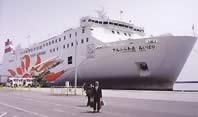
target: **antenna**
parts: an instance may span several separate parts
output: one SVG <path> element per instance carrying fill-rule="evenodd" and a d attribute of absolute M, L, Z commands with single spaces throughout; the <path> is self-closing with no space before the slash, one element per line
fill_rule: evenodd
<path fill-rule="evenodd" d="M 122 18 L 123 10 L 120 10 L 120 21 L 122 21 Z"/>
<path fill-rule="evenodd" d="M 101 19 L 106 19 L 107 17 L 106 18 L 106 13 L 104 8 L 103 6 L 101 10 L 95 10 L 95 12 L 99 15 L 97 16 Z"/>

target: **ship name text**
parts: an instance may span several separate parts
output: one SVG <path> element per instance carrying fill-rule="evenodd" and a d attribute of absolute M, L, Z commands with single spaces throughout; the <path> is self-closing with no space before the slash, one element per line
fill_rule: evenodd
<path fill-rule="evenodd" d="M 152 44 L 148 45 L 141 46 L 143 45 L 135 46 L 121 47 L 111 49 L 114 50 L 112 51 L 117 53 L 118 52 L 126 53 L 127 52 L 137 52 L 137 51 L 141 52 L 149 50 L 154 50 L 156 47 L 156 45 Z"/>

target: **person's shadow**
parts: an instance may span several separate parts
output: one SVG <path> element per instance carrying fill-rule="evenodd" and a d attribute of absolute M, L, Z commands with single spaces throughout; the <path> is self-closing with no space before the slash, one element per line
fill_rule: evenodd
<path fill-rule="evenodd" d="M 85 105 L 78 105 L 80 106 L 76 106 L 79 107 L 89 107 Z"/>
<path fill-rule="evenodd" d="M 82 113 L 97 113 L 90 110 L 86 110 L 88 111 L 79 112 Z M 80 105 L 76 107 L 84 107 L 91 108 L 88 106 L 84 105 Z"/>
<path fill-rule="evenodd" d="M 92 111 L 85 111 L 83 112 L 79 112 L 82 113 L 96 113 Z"/>

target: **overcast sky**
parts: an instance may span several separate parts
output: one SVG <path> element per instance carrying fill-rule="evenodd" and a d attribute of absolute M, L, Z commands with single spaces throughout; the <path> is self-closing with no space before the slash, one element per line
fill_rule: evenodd
<path fill-rule="evenodd" d="M 174 35 L 193 35 L 192 28 L 193 23 L 195 27 L 195 32 L 198 31 L 198 0 L 0 0 L 0 61 L 2 60 L 4 49 L 4 43 L 7 38 L 10 38 L 13 42 L 14 47 L 20 43 L 23 47 L 27 47 L 32 44 L 38 42 L 42 41 L 54 35 L 59 34 L 68 28 L 77 27 L 79 26 L 79 19 L 84 16 L 96 16 L 95 10 L 102 9 L 100 8 L 104 7 L 106 11 L 108 16 L 113 19 L 119 19 L 120 15 L 119 14 L 121 9 L 123 12 L 122 19 L 127 22 L 130 20 L 136 25 L 144 27 L 147 35 L 159 35 L 165 33 L 171 33 Z M 179 80 L 198 80 L 198 45 L 197 42 L 183 70 L 179 77 Z"/>

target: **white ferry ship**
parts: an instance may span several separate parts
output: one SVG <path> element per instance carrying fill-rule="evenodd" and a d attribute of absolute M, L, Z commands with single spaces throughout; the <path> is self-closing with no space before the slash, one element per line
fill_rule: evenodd
<path fill-rule="evenodd" d="M 177 36 L 167 35 L 145 38 L 133 39 L 134 35 L 144 36 L 144 28 L 136 26 L 134 24 L 102 17 L 87 17 L 89 16 L 81 18 L 79 28 L 69 29 L 60 34 L 39 43 L 37 43 L 27 48 L 22 48 L 18 45 L 14 50 L 12 47 L 12 43 L 9 38 L 5 43 L 5 49 L 2 66 L 0 66 L 1 74 L 13 77 L 20 77 L 27 78 L 32 77 L 41 78 L 56 85 L 64 85 L 67 80 L 73 85 L 75 80 L 75 68 L 77 68 L 77 83 L 80 87 L 84 83 L 91 83 L 97 80 L 99 81 L 103 88 L 132 89 L 142 89 L 165 90 L 173 90 L 173 85 L 181 71 L 197 39 L 192 36 Z"/>

